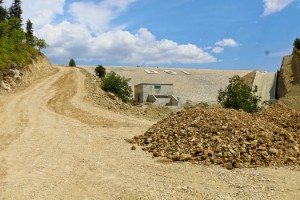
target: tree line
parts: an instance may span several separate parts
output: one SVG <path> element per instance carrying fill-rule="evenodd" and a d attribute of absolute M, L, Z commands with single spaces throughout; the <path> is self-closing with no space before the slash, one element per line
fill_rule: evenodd
<path fill-rule="evenodd" d="M 21 66 L 26 63 L 32 58 L 39 54 L 40 50 L 47 47 L 45 40 L 38 38 L 34 36 L 33 26 L 32 22 L 28 19 L 26 23 L 26 30 L 23 30 L 22 25 L 23 25 L 21 0 L 14 0 L 12 4 L 8 9 L 3 6 L 3 0 L 0 0 L 0 70 L 2 73 L 8 69 L 13 65 Z"/>

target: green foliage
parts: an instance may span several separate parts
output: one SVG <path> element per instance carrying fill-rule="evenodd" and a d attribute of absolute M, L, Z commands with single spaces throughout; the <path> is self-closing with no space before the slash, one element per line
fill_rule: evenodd
<path fill-rule="evenodd" d="M 295 49 L 300 50 L 300 39 L 298 38 L 296 38 L 294 42 L 294 48 L 297 48 Z"/>
<path fill-rule="evenodd" d="M 3 0 L 0 0 L 0 22 L 4 21 L 7 17 L 7 10 L 3 7 L 2 3 L 3 5 Z"/>
<path fill-rule="evenodd" d="M 32 45 L 30 46 L 34 46 L 34 39 L 33 30 L 33 26 L 32 22 L 28 19 L 26 23 L 26 40 L 27 44 Z"/>
<path fill-rule="evenodd" d="M 15 26 L 12 27 L 15 29 L 21 29 L 22 25 L 22 13 L 21 0 L 14 0 L 11 6 L 8 11 L 9 19 L 19 19 L 14 21 L 15 22 Z"/>
<path fill-rule="evenodd" d="M 106 73 L 106 69 L 101 65 L 99 65 L 95 68 L 95 72 L 98 77 L 101 78 L 105 77 Z"/>
<path fill-rule="evenodd" d="M 12 17 L 21 19 L 22 13 L 23 11 L 22 10 L 21 3 L 22 5 L 21 0 L 14 0 L 10 8 L 9 9 L 9 15 L 10 19 Z"/>
<path fill-rule="evenodd" d="M 40 39 L 36 37 L 34 37 L 33 44 L 33 46 L 37 48 L 40 53 L 41 49 L 47 48 L 48 46 L 45 40 L 44 39 Z"/>
<path fill-rule="evenodd" d="M 21 27 L 20 22 L 21 24 L 21 20 L 19 18 L 11 17 L 13 18 L 9 18 L 8 21 L 9 27 L 9 31 L 12 32 L 14 30 L 22 30 Z"/>
<path fill-rule="evenodd" d="M 114 93 L 115 95 L 123 101 L 127 103 L 130 98 L 132 93 L 132 90 L 128 83 L 131 80 L 124 77 L 119 76 L 119 75 L 112 71 L 107 76 L 103 78 L 103 83 L 102 87 L 105 91 Z"/>
<path fill-rule="evenodd" d="M 257 87 L 253 90 L 247 85 L 246 85 L 238 75 L 236 75 L 229 79 L 229 84 L 225 89 L 225 90 L 220 89 L 218 92 L 218 103 L 222 105 L 222 106 L 226 108 L 241 109 L 247 112 L 252 113 L 258 112 L 262 110 L 263 107 L 260 105 L 261 101 L 261 97 L 255 95 L 256 90 L 257 92 Z"/>
<path fill-rule="evenodd" d="M 44 40 L 36 38 L 28 38 L 33 35 L 32 23 L 27 24 L 26 34 L 21 27 L 22 22 L 21 15 L 22 14 L 21 1 L 19 0 L 14 0 L 12 5 L 8 11 L 2 6 L 3 0 L 0 0 L 0 72 L 3 72 L 11 67 L 12 64 L 17 64 L 17 66 L 21 66 L 27 63 L 30 59 L 35 57 L 39 53 L 38 49 L 39 50 L 47 46 Z M 37 46 L 38 50 L 34 48 Z"/>
<path fill-rule="evenodd" d="M 72 57 L 69 62 L 69 66 L 74 67 L 76 67 L 76 64 L 74 59 Z"/>

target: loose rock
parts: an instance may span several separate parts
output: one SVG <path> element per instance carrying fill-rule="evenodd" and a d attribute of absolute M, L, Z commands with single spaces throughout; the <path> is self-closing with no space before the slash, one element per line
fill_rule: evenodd
<path fill-rule="evenodd" d="M 132 143 L 144 146 L 142 150 L 153 152 L 154 156 L 164 156 L 176 161 L 190 161 L 199 163 L 220 165 L 228 169 L 241 168 L 299 165 L 300 161 L 299 145 L 300 141 L 300 112 L 292 110 L 280 104 L 275 104 L 259 114 L 250 114 L 245 112 L 228 109 L 217 108 L 201 109 L 190 109 L 178 112 L 173 114 L 154 125 L 143 135 L 133 138 Z"/>

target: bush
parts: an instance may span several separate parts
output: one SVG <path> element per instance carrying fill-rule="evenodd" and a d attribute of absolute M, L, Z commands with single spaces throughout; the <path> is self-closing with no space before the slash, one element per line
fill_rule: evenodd
<path fill-rule="evenodd" d="M 101 78 L 105 77 L 106 73 L 106 69 L 101 65 L 99 65 L 95 68 L 95 72 L 98 77 Z"/>
<path fill-rule="evenodd" d="M 221 106 L 226 108 L 241 109 L 247 112 L 252 113 L 258 112 L 262 110 L 263 106 L 261 104 L 261 97 L 255 95 L 256 90 L 257 92 L 257 87 L 253 90 L 247 85 L 246 85 L 238 75 L 236 75 L 229 79 L 229 84 L 225 89 L 225 90 L 220 89 L 218 92 L 218 103 L 222 105 Z"/>
<path fill-rule="evenodd" d="M 296 38 L 294 42 L 294 48 L 297 48 L 295 49 L 300 50 L 300 39 L 298 38 Z"/>
<path fill-rule="evenodd" d="M 115 95 L 123 101 L 126 102 L 128 102 L 129 98 L 131 97 L 132 91 L 131 87 L 127 83 L 131 80 L 124 77 L 119 76 L 119 75 L 112 71 L 103 79 L 103 83 L 102 87 L 105 91 L 114 93 Z"/>
<path fill-rule="evenodd" d="M 74 59 L 72 57 L 69 62 L 69 66 L 74 67 L 76 67 L 76 64 Z"/>

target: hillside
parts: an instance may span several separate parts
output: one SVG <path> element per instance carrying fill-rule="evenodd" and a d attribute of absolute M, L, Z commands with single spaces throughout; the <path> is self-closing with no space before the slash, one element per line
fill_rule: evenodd
<path fill-rule="evenodd" d="M 0 94 L 2 93 L 3 94 L 8 93 L 19 88 L 21 88 L 30 84 L 34 81 L 47 76 L 56 72 L 58 70 L 52 67 L 52 65 L 46 56 L 42 54 L 38 54 L 28 62 L 28 64 L 22 67 L 14 68 L 11 69 L 4 73 L 4 75 L 2 79 L 0 79 L 1 84 L 0 87 Z"/>
<path fill-rule="evenodd" d="M 108 72 L 110 71 L 114 71 L 118 74 L 127 78 L 131 78 L 131 81 L 128 83 L 132 86 L 142 83 L 169 83 L 174 84 L 174 95 L 180 98 L 181 103 L 186 103 L 187 101 L 191 101 L 195 103 L 200 102 L 217 103 L 217 98 L 218 90 L 225 87 L 228 83 L 228 79 L 234 75 L 238 75 L 243 76 L 250 72 L 246 70 L 221 70 L 199 69 L 191 69 L 169 68 L 162 68 L 130 67 L 119 67 L 105 66 Z M 94 75 L 94 67 L 82 67 Z M 147 74 L 144 70 L 155 70 L 158 74 Z M 164 71 L 167 70 L 174 72 L 174 74 L 169 74 Z M 184 71 L 190 73 L 190 75 L 185 74 L 181 71 Z"/>
<path fill-rule="evenodd" d="M 293 53 L 290 55 L 283 58 L 283 60 L 281 68 L 278 76 L 278 80 L 277 95 L 281 102 L 282 102 L 292 108 L 300 110 L 300 50 L 298 50 L 294 48 Z"/>

